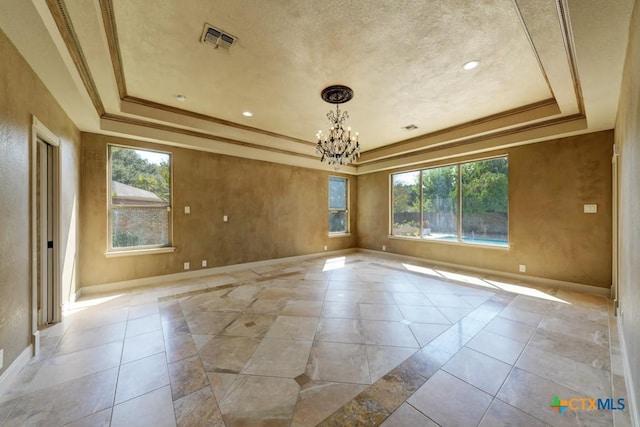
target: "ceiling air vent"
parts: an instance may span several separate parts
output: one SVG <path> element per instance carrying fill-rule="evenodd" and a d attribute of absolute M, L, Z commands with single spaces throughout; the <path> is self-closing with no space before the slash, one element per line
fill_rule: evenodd
<path fill-rule="evenodd" d="M 413 124 L 410 124 L 401 128 L 406 131 L 416 130 L 418 128 L 417 126 Z"/>
<path fill-rule="evenodd" d="M 216 49 L 220 47 L 227 50 L 237 41 L 237 37 L 234 36 L 214 27 L 209 24 L 205 24 L 205 25 L 201 40 L 204 43 L 212 46 Z"/>

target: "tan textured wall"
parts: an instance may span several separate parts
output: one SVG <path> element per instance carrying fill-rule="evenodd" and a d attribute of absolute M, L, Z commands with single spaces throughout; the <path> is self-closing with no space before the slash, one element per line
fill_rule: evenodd
<path fill-rule="evenodd" d="M 0 348 L 4 349 L 4 368 L 5 370 L 30 343 L 31 328 L 30 237 L 29 209 L 30 199 L 30 151 L 32 115 L 36 116 L 41 122 L 62 139 L 60 150 L 61 174 L 60 233 L 60 269 L 62 276 L 62 292 L 63 302 L 75 292 L 75 266 L 76 262 L 79 156 L 80 133 L 6 36 L 0 30 L 0 240 Z"/>
<path fill-rule="evenodd" d="M 526 264 L 527 275 L 609 288 L 611 281 L 611 163 L 613 131 L 606 131 L 529 145 L 491 153 L 488 155 L 509 154 L 509 249 L 482 248 L 466 245 L 389 238 L 389 171 L 358 176 L 358 245 L 362 248 L 380 250 L 384 244 L 389 252 L 458 264 L 513 273 L 518 272 L 518 264 Z M 598 203 L 598 214 L 583 214 L 583 206 L 587 203 Z"/>
<path fill-rule="evenodd" d="M 623 314 L 620 318 L 627 348 L 627 356 L 630 363 L 631 372 L 627 372 L 633 382 L 636 399 L 640 399 L 640 243 L 640 76 L 640 3 L 636 1 L 631 21 L 629 39 L 616 127 L 616 143 L 620 146 L 619 169 L 619 207 L 620 267 L 619 288 L 620 308 Z M 640 402 L 636 401 L 635 408 L 636 412 L 640 411 Z"/>
<path fill-rule="evenodd" d="M 82 159 L 81 252 L 80 284 L 86 286 L 182 272 L 184 262 L 189 261 L 192 270 L 201 269 L 201 261 L 206 259 L 209 267 L 214 267 L 321 252 L 326 244 L 329 251 L 354 247 L 356 230 L 355 215 L 351 215 L 351 237 L 328 238 L 328 173 L 302 168 L 244 159 L 105 136 L 83 133 Z M 173 165 L 173 242 L 176 249 L 175 253 L 108 258 L 104 256 L 107 245 L 107 170 L 107 147 L 109 143 L 161 150 L 171 152 Z M 356 177 L 350 177 L 351 211 L 356 207 Z M 191 215 L 184 215 L 185 205 L 191 206 Z M 222 221 L 224 215 L 230 216 L 227 223 Z"/>

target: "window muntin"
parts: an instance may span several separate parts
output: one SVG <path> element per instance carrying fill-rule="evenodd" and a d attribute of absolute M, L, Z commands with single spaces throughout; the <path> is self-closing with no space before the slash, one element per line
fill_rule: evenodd
<path fill-rule="evenodd" d="M 348 226 L 349 222 L 348 213 L 348 180 L 345 178 L 331 176 L 329 179 L 329 233 L 348 233 Z"/>
<path fill-rule="evenodd" d="M 392 202 L 391 235 L 423 239 L 506 246 L 508 245 L 508 157 L 489 159 L 395 174 L 391 174 Z"/>
<path fill-rule="evenodd" d="M 171 246 L 171 154 L 128 147 L 109 145 L 109 251 L 117 251 Z"/>

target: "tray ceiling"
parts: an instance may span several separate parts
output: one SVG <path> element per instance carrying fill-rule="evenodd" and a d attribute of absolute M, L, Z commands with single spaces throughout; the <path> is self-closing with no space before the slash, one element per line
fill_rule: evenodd
<path fill-rule="evenodd" d="M 334 107 L 319 98 L 322 88 L 336 83 L 353 87 L 356 96 L 342 108 L 350 112 L 349 125 L 359 132 L 363 154 L 357 165 L 344 168 L 346 173 L 363 173 L 439 158 L 538 141 L 559 135 L 613 128 L 631 1 L 621 1 L 603 13 L 594 1 L 514 0 L 488 0 L 476 3 L 463 0 L 318 2 L 314 0 L 249 2 L 196 0 L 183 1 L 109 0 L 34 0 L 30 5 L 11 0 L 15 13 L 33 19 L 34 10 L 56 49 L 39 48 L 48 55 L 57 54 L 61 77 L 41 76 L 81 130 L 119 135 L 233 155 L 322 168 L 314 153 L 314 133 L 329 126 L 325 114 Z M 230 50 L 216 49 L 199 42 L 206 22 L 238 38 Z M 26 45 L 14 23 L 0 17 L 0 24 L 40 74 L 35 57 L 38 48 Z M 74 81 L 78 93 L 60 91 L 64 79 Z M 471 60 L 480 60 L 478 68 L 466 72 L 462 65 Z M 607 52 L 604 58 L 598 52 L 599 43 Z M 243 117 L 243 111 L 252 111 L 253 117 Z M 415 124 L 415 131 L 402 129 Z"/>

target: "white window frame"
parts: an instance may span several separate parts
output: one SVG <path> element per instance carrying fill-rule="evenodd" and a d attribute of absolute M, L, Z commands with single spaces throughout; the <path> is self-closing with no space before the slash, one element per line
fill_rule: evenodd
<path fill-rule="evenodd" d="M 116 144 L 107 144 L 107 243 L 107 249 L 105 253 L 106 258 L 115 257 L 175 252 L 176 248 L 172 245 L 173 241 L 173 153 L 164 151 L 146 148 Z M 142 205 L 129 205 L 125 206 L 112 204 L 112 172 L 111 147 L 115 147 L 134 150 L 153 152 L 169 155 L 169 184 L 170 198 L 168 207 L 154 207 Z M 113 227 L 111 214 L 113 209 L 124 209 L 130 208 L 166 209 L 168 210 L 168 243 L 164 245 L 144 245 L 120 248 L 113 248 Z"/>
<path fill-rule="evenodd" d="M 349 178 L 340 176 L 330 175 L 328 178 L 328 197 L 327 201 L 328 205 L 328 213 L 327 217 L 328 221 L 328 230 L 329 237 L 333 237 L 346 236 L 350 235 L 350 197 L 349 184 L 350 186 Z M 346 209 L 331 209 L 331 179 L 339 179 L 345 181 L 345 191 Z M 345 231 L 330 232 L 330 224 L 329 217 L 332 212 L 343 212 L 343 210 L 346 214 L 345 225 Z"/>

